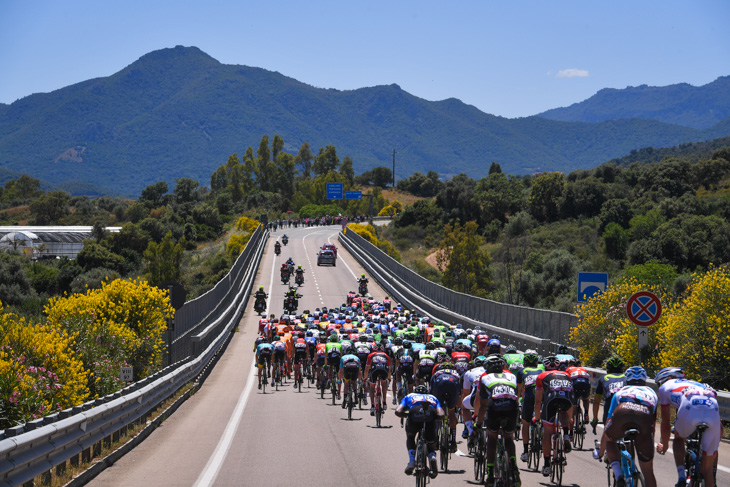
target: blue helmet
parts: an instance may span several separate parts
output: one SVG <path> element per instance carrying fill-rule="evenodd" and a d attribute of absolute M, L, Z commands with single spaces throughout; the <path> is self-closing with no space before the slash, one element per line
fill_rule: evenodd
<path fill-rule="evenodd" d="M 634 366 L 627 369 L 624 374 L 625 376 L 625 383 L 628 385 L 645 385 L 646 381 L 648 377 L 646 370 L 642 367 L 638 366 Z"/>

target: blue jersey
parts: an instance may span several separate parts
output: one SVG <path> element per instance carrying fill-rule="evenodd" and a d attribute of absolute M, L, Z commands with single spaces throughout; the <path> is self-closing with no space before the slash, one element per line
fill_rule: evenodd
<path fill-rule="evenodd" d="M 416 354 L 422 350 L 424 350 L 426 349 L 426 345 L 422 343 L 413 342 L 411 346 L 411 350 Z"/>
<path fill-rule="evenodd" d="M 613 395 L 608 413 L 608 418 L 611 418 L 614 411 L 619 404 L 623 402 L 630 402 L 636 404 L 640 404 L 648 407 L 650 411 L 655 412 L 658 401 L 657 395 L 654 390 L 647 386 L 629 385 L 622 388 Z"/>
<path fill-rule="evenodd" d="M 463 343 L 466 347 L 467 350 L 471 350 L 472 348 L 472 341 L 468 339 L 460 338 L 461 339 L 457 339 L 454 343 L 454 346 L 459 343 Z"/>
<path fill-rule="evenodd" d="M 559 363 L 570 362 L 574 361 L 575 359 L 573 355 L 565 354 L 558 354 L 555 356 Z"/>
<path fill-rule="evenodd" d="M 358 368 L 360 367 L 361 363 L 360 358 L 356 355 L 351 354 L 347 354 L 342 357 L 340 361 L 340 369 L 344 369 L 346 363 L 356 363 Z"/>
<path fill-rule="evenodd" d="M 429 394 L 425 394 L 411 393 L 404 397 L 399 405 L 406 407 L 405 408 L 408 412 L 414 405 L 422 403 L 427 403 L 438 409 L 442 407 L 438 399 L 434 396 Z"/>
<path fill-rule="evenodd" d="M 262 343 L 257 346 L 256 351 L 256 356 L 258 357 L 261 353 L 261 352 L 265 350 L 268 351 L 263 353 L 273 354 L 274 346 L 269 343 Z"/>

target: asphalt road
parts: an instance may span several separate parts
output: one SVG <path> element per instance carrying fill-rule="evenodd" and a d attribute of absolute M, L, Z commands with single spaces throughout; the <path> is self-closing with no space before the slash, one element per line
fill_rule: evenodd
<path fill-rule="evenodd" d="M 266 395 L 256 388 L 253 347 L 259 319 L 250 309 L 242 317 L 238 331 L 201 389 L 187 401 L 140 445 L 94 479 L 90 485 L 107 486 L 310 486 L 367 486 L 414 485 L 415 479 L 402 473 L 407 461 L 404 433 L 390 403 L 381 428 L 375 428 L 375 421 L 366 410 L 354 410 L 353 421 L 348 421 L 345 410 L 331 404 L 331 398 L 320 399 L 314 388 L 296 392 L 290 383 L 277 392 L 267 388 Z M 326 242 L 337 243 L 338 226 L 280 230 L 272 234 L 260 266 L 256 286 L 263 285 L 269 294 L 269 313 L 281 314 L 285 287 L 279 280 L 278 267 L 290 256 L 305 268 L 305 285 L 301 287 L 300 309 L 340 305 L 348 291 L 356 289 L 356 277 L 365 272 L 341 246 L 336 267 L 316 267 L 316 251 Z M 592 459 L 588 450 L 570 452 L 562 485 L 570 486 L 606 486 L 606 473 L 602 464 Z M 459 452 L 451 457 L 449 472 L 431 481 L 433 486 L 474 485 L 472 459 L 466 455 L 466 444 L 459 437 Z M 676 473 L 671 456 L 656 456 L 655 469 L 660 486 L 674 486 Z M 521 462 L 523 487 L 551 485 L 540 473 L 529 472 Z M 286 232 L 291 239 L 278 258 L 273 251 L 273 242 Z M 722 466 L 717 485 L 730 486 L 730 469 Z M 720 454 L 720 465 L 730 465 L 730 448 L 723 443 Z M 373 297 L 382 298 L 385 292 L 371 279 L 369 287 Z M 585 447 L 592 445 L 594 436 L 588 431 Z"/>

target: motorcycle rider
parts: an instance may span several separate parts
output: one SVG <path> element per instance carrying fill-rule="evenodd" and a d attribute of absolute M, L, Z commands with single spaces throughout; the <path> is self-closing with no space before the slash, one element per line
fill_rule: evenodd
<path fill-rule="evenodd" d="M 298 298 L 299 298 L 303 297 L 301 295 L 297 293 L 297 288 L 292 286 L 291 286 L 287 292 L 285 294 L 285 300 L 284 298 L 285 303 L 287 302 L 289 298 L 293 298 L 293 301 L 294 309 L 298 309 Z"/>
<path fill-rule="evenodd" d="M 281 251 L 281 245 L 279 241 L 277 240 L 275 243 L 275 251 L 276 255 L 279 255 Z"/>
<path fill-rule="evenodd" d="M 284 245 L 287 245 L 288 241 L 288 237 L 285 233 L 282 238 L 282 241 Z"/>
<path fill-rule="evenodd" d="M 365 275 L 366 274 L 361 274 L 361 276 L 358 280 L 359 285 L 358 289 L 361 290 L 364 286 L 364 290 L 366 294 L 367 291 L 367 283 L 369 282 Z M 364 293 L 361 292 L 360 294 L 364 294 Z"/>
<path fill-rule="evenodd" d="M 260 288 L 256 291 L 255 296 L 255 306 L 260 300 L 263 304 L 262 310 L 266 308 L 266 298 L 269 296 L 265 293 L 263 285 L 258 287 Z"/>
<path fill-rule="evenodd" d="M 301 286 L 304 282 L 304 277 L 303 279 L 304 270 L 301 265 L 298 265 L 298 266 L 295 272 L 296 272 L 296 276 L 295 281 L 296 282 Z"/>

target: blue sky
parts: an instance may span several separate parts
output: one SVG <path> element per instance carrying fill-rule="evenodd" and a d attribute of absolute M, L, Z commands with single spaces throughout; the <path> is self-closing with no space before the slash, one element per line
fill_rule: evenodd
<path fill-rule="evenodd" d="M 0 0 L 0 103 L 9 103 L 33 93 L 49 92 L 84 80 L 112 75 L 148 52 L 177 45 L 196 46 L 220 62 L 265 68 L 317 87 L 345 90 L 395 83 L 411 94 L 431 101 L 455 97 L 485 112 L 510 118 L 533 115 L 545 110 L 582 101 L 601 89 L 642 85 L 661 86 L 683 82 L 698 86 L 730 73 L 730 0 L 501 1 L 469 0 L 449 2 L 424 0 L 418 1 L 246 1 L 128 0 L 116 2 L 93 0 Z"/>

